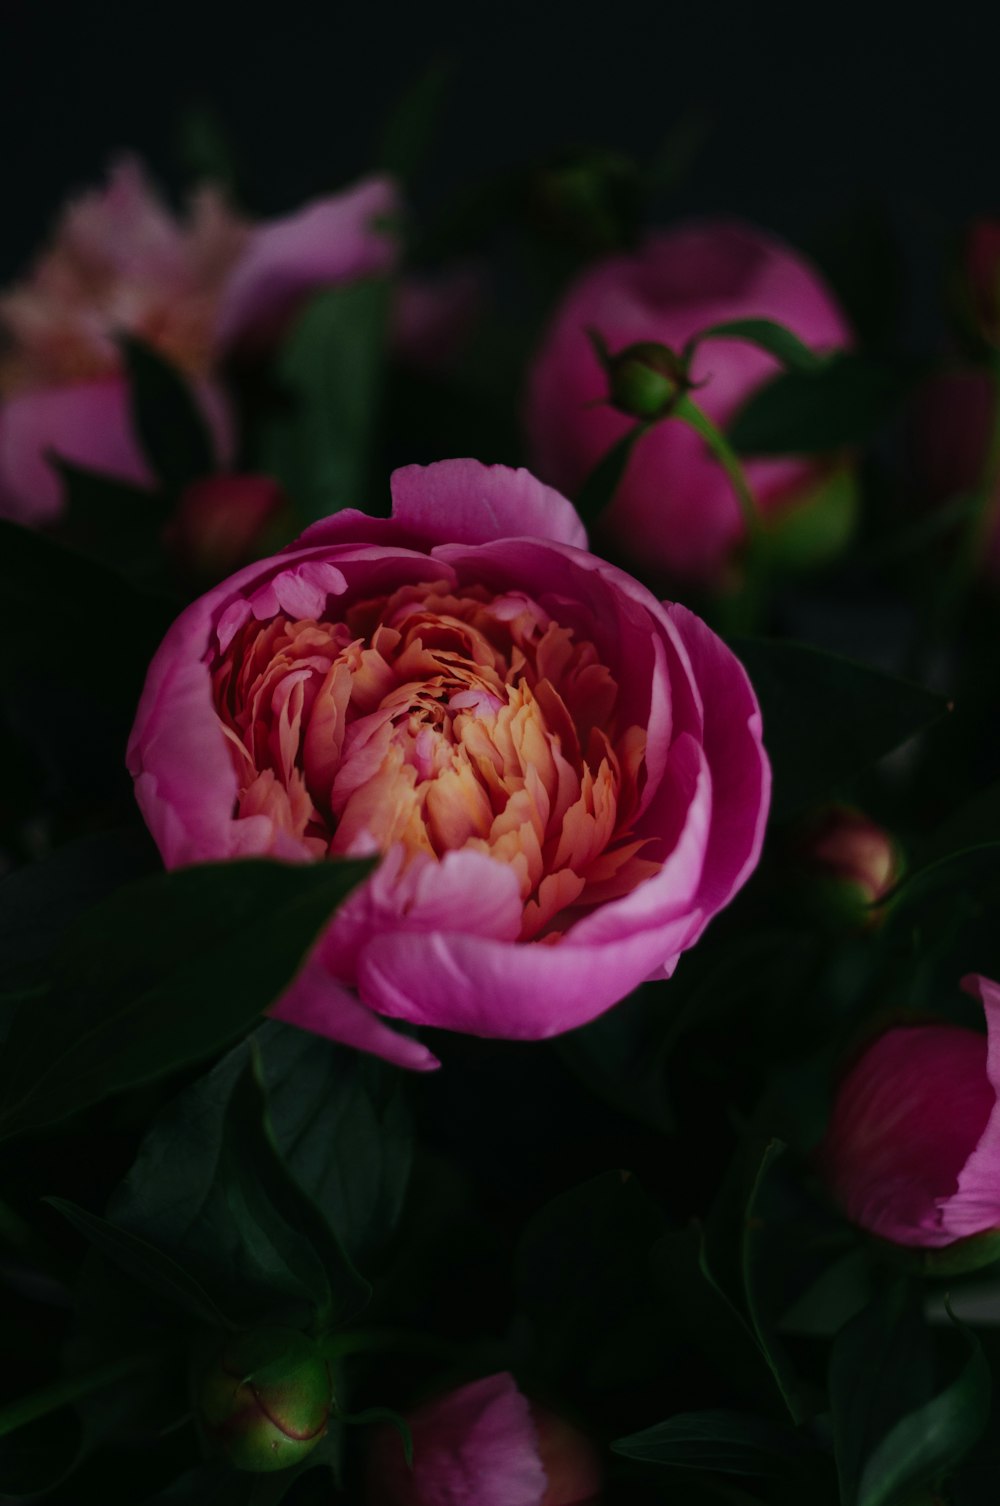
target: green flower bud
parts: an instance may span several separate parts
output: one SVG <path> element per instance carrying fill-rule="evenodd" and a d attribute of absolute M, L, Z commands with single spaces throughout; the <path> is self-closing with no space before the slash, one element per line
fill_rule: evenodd
<path fill-rule="evenodd" d="M 866 929 L 878 923 L 881 912 L 871 909 L 896 885 L 904 869 L 901 852 L 893 837 L 861 811 L 846 805 L 834 804 L 817 811 L 800 826 L 794 844 L 800 899 L 814 913 L 821 914 L 836 925 L 845 925 L 853 929 Z"/>
<path fill-rule="evenodd" d="M 238 1469 L 259 1472 L 283 1469 L 298 1463 L 317 1445 L 325 1433 L 333 1395 L 328 1363 L 310 1340 L 295 1330 L 265 1327 L 233 1337 L 202 1375 L 197 1388 L 197 1406 L 206 1432 Z"/>
<path fill-rule="evenodd" d="M 636 419 L 651 420 L 666 416 L 678 397 L 691 386 L 684 361 L 668 348 L 654 342 L 638 342 L 606 358 L 610 403 L 620 411 Z"/>

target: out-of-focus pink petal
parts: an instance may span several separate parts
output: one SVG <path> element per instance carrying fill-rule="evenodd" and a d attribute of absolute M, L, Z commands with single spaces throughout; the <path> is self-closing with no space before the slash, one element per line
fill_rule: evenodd
<path fill-rule="evenodd" d="M 770 318 L 788 326 L 814 349 L 829 350 L 851 344 L 850 328 L 817 272 L 789 247 L 747 224 L 721 219 L 687 223 L 647 237 L 636 253 L 608 258 L 585 272 L 569 290 L 550 323 L 529 378 L 524 420 L 539 474 L 572 495 L 634 421 L 607 406 L 607 378 L 587 333 L 597 329 L 613 354 L 638 341 L 655 341 L 679 351 L 689 338 L 712 325 L 742 318 Z M 740 510 L 726 477 L 696 434 L 679 421 L 657 424 L 636 443 L 602 531 L 634 559 L 695 579 L 712 580 L 744 532 Z M 779 369 L 773 357 L 746 342 L 722 339 L 707 342 L 696 351 L 691 370 L 698 384 L 697 401 L 717 423 L 725 427 L 749 396 Z M 776 508 L 808 484 L 814 469 L 798 460 L 762 458 L 747 462 L 747 475 L 761 509 Z"/>
<path fill-rule="evenodd" d="M 0 409 L 0 509 L 3 515 L 32 526 L 57 518 L 63 507 L 63 483 L 48 457 L 50 453 L 75 464 L 139 486 L 152 486 L 154 478 L 137 442 L 130 421 L 127 390 L 123 381 L 110 380 L 22 393 L 7 400 Z"/>
<path fill-rule="evenodd" d="M 438 462 L 427 466 L 411 465 L 396 470 L 392 475 L 393 520 L 422 537 L 429 544 L 480 544 L 503 538 L 534 537 L 586 549 L 586 532 L 574 508 L 564 497 L 538 481 L 529 471 L 498 465 L 488 466 L 471 459 Z"/>
<path fill-rule="evenodd" d="M 51 454 L 83 468 L 138 486 L 151 487 L 155 481 L 133 428 L 127 387 L 123 379 L 113 378 L 103 381 L 24 392 L 10 398 L 0 406 L 0 514 L 33 527 L 58 518 L 64 505 L 62 479 L 47 457 Z M 227 463 L 233 452 L 233 424 L 227 401 L 219 388 L 207 382 L 193 388 L 214 437 L 220 462 Z"/>
<path fill-rule="evenodd" d="M 404 278 L 399 288 L 393 313 L 391 336 L 395 355 L 402 363 L 417 370 L 433 373 L 445 371 L 455 362 L 469 337 L 479 315 L 483 299 L 483 274 L 477 266 L 458 266 L 434 277 L 410 275 Z"/>
<path fill-rule="evenodd" d="M 962 980 L 963 989 L 980 1001 L 984 1009 L 987 1026 L 986 1075 L 994 1099 L 989 1116 L 978 1143 L 959 1174 L 957 1191 L 948 1199 L 942 1210 L 942 1227 L 952 1239 L 1000 1228 L 1000 985 L 980 975 L 969 975 Z"/>
<path fill-rule="evenodd" d="M 230 346 L 243 339 L 270 338 L 305 296 L 320 289 L 391 272 L 399 254 L 393 230 L 383 223 L 399 216 L 400 202 L 395 184 L 386 176 L 366 179 L 344 192 L 312 202 L 292 215 L 256 226 L 224 289 L 217 315 L 217 338 L 221 346 Z"/>

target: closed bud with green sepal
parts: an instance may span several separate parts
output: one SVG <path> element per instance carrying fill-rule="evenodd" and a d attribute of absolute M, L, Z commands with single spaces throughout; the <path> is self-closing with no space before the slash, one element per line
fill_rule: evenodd
<path fill-rule="evenodd" d="M 259 1472 L 283 1469 L 299 1463 L 325 1436 L 332 1402 L 332 1382 L 328 1363 L 312 1340 L 294 1330 L 275 1327 L 256 1329 L 231 1338 L 202 1372 L 196 1387 L 197 1410 L 206 1433 L 238 1469 Z"/>

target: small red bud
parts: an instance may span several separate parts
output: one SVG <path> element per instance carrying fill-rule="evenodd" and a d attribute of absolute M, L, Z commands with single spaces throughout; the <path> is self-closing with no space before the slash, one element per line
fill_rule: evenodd
<path fill-rule="evenodd" d="M 810 908 L 819 908 L 833 918 L 864 927 L 877 924 L 878 914 L 870 908 L 885 897 L 899 880 L 903 867 L 901 851 L 890 835 L 858 809 L 836 803 L 816 812 L 800 829 L 795 842 L 796 865 L 806 880 Z"/>
<path fill-rule="evenodd" d="M 259 557 L 265 550 L 267 531 L 286 505 L 286 497 L 279 483 L 271 476 L 251 474 L 219 474 L 201 478 L 187 486 L 181 495 L 168 532 L 168 544 L 184 569 L 198 578 L 217 580 Z"/>

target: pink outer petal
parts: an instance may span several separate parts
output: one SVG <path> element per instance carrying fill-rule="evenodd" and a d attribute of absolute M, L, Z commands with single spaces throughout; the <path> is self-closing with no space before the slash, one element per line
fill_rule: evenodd
<path fill-rule="evenodd" d="M 56 519 L 63 507 L 62 481 L 45 456 L 49 450 L 73 464 L 140 486 L 153 486 L 154 479 L 133 431 L 126 384 L 119 378 L 27 392 L 9 399 L 0 409 L 0 515 L 34 527 Z M 206 383 L 195 391 L 215 439 L 220 459 L 228 463 L 234 448 L 232 420 L 225 397 L 217 387 Z"/>
<path fill-rule="evenodd" d="M 396 185 L 387 177 L 371 177 L 341 193 L 314 202 L 290 216 L 266 223 L 253 231 L 247 247 L 233 271 L 221 299 L 217 327 L 217 340 L 223 348 L 247 337 L 271 337 L 302 297 L 316 290 L 390 272 L 396 263 L 398 247 L 390 229 L 377 226 L 377 221 L 399 216 L 400 204 Z"/>
<path fill-rule="evenodd" d="M 762 720 L 756 697 L 743 665 L 705 623 L 681 604 L 665 604 L 665 611 L 682 636 L 705 709 L 704 748 L 713 776 L 714 808 L 699 901 L 709 918 L 729 902 L 755 869 L 763 846 L 771 795 L 771 767 L 764 748 Z"/>
<path fill-rule="evenodd" d="M 631 904 L 630 924 L 619 937 L 575 944 L 576 927 L 558 945 L 523 945 L 446 931 L 413 934 L 375 933 L 357 957 L 357 981 L 361 1000 L 387 1016 L 479 1035 L 519 1039 L 547 1038 L 586 1023 L 624 997 L 655 970 L 671 965 L 705 919 L 692 905 L 700 878 L 711 800 L 709 774 L 697 747 L 688 738 L 691 783 L 685 827 L 662 870 L 624 900 L 604 908 L 610 913 L 620 905 Z"/>
<path fill-rule="evenodd" d="M 363 1005 L 352 991 L 338 984 L 314 953 L 277 1003 L 268 1011 L 273 1017 L 309 1032 L 378 1056 L 400 1067 L 421 1071 L 432 1070 L 440 1064 L 432 1052 L 417 1041 L 394 1030 Z"/>
<path fill-rule="evenodd" d="M 882 1238 L 904 1246 L 932 1248 L 952 1243 L 958 1235 L 947 1223 L 949 1206 L 960 1189 L 960 1178 L 996 1110 L 996 1094 L 986 1075 L 987 1041 L 975 1031 L 935 1024 L 889 1028 L 868 1047 L 845 1077 L 838 1092 L 821 1156 L 833 1193 L 852 1222 Z M 963 1216 L 976 1208 L 980 1186 L 973 1187 L 957 1217 L 968 1233 L 996 1223 L 996 1194 L 990 1223 Z M 988 1145 L 986 1160 L 996 1152 Z"/>
<path fill-rule="evenodd" d="M 413 1440 L 413 1468 L 407 1468 L 399 1435 L 387 1428 L 376 1434 L 369 1466 L 367 1498 L 371 1506 L 485 1506 L 541 1506 L 547 1486 L 529 1405 L 508 1373 L 500 1373 L 467 1385 L 425 1405 L 408 1418 Z"/>
<path fill-rule="evenodd" d="M 391 482 L 394 520 L 434 544 L 483 544 L 499 539 L 529 536 L 587 549 L 587 534 L 574 508 L 562 495 L 537 480 L 529 471 L 498 465 L 488 466 L 471 459 L 455 459 L 423 466 L 411 465 L 394 471 Z"/>
<path fill-rule="evenodd" d="M 963 988 L 982 1003 L 987 1023 L 986 1072 L 994 1100 L 988 1120 L 977 1145 L 959 1175 L 957 1192 L 942 1204 L 941 1226 L 949 1238 L 959 1238 L 989 1230 L 1000 1229 L 1000 985 L 980 975 L 969 975 L 962 980 Z"/>

